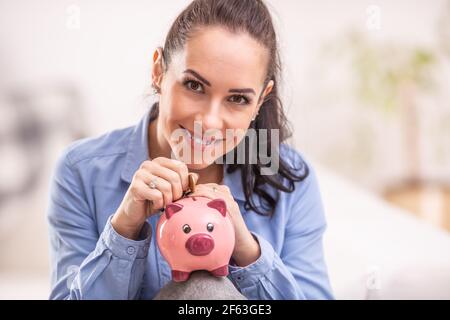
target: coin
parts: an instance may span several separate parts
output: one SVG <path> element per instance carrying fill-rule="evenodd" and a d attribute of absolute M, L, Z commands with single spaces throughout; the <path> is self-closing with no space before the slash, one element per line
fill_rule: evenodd
<path fill-rule="evenodd" d="M 191 192 L 195 192 L 196 182 L 193 174 L 191 173 L 188 174 L 189 188 Z"/>

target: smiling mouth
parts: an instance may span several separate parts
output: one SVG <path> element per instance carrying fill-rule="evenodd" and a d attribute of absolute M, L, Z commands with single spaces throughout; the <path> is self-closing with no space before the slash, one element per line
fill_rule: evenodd
<path fill-rule="evenodd" d="M 190 142 L 196 145 L 203 147 L 209 146 L 215 143 L 224 140 L 222 139 L 216 139 L 214 136 L 209 138 L 205 137 L 202 138 L 197 136 L 193 136 L 195 135 L 189 130 L 180 125 L 178 126 L 185 132 L 186 136 Z"/>

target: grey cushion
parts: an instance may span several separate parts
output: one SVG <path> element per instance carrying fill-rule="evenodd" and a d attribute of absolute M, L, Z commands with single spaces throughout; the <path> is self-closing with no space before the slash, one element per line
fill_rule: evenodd
<path fill-rule="evenodd" d="M 191 275 L 188 281 L 182 282 L 176 282 L 172 281 L 162 288 L 154 299 L 155 300 L 190 300 L 188 299 L 197 300 L 246 300 L 246 298 L 238 291 L 230 280 L 226 277 L 215 277 L 205 271 L 194 271 Z"/>

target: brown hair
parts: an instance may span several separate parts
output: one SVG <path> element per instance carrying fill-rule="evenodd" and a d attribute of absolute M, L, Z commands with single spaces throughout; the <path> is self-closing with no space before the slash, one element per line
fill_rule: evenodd
<path fill-rule="evenodd" d="M 274 83 L 272 91 L 266 96 L 257 116 L 250 126 L 255 129 L 267 129 L 268 135 L 268 141 L 267 150 L 272 151 L 270 129 L 279 129 L 280 143 L 289 138 L 292 134 L 279 97 L 279 84 L 281 69 L 281 65 L 277 42 L 277 37 L 269 10 L 261 0 L 193 0 L 180 14 L 173 23 L 167 36 L 163 50 L 163 55 L 166 70 L 169 67 L 172 55 L 179 50 L 183 49 L 186 42 L 198 28 L 209 26 L 221 26 L 232 32 L 245 32 L 269 50 L 269 59 L 264 88 L 271 79 Z M 258 156 L 258 163 L 231 164 L 227 166 L 227 172 L 231 173 L 241 168 L 241 178 L 246 199 L 245 206 L 246 210 L 250 209 L 259 214 L 272 216 L 279 197 L 279 191 L 288 192 L 293 192 L 295 188 L 294 182 L 301 181 L 308 176 L 308 168 L 302 160 L 300 164 L 303 169 L 292 167 L 280 157 L 278 174 L 270 175 L 260 175 L 261 168 L 268 165 L 261 164 Z M 259 196 L 265 210 L 261 210 L 253 201 L 252 196 L 253 192 Z M 275 198 L 263 188 L 266 184 L 276 190 Z M 153 106 L 152 114 L 156 118 L 159 106 L 157 101 Z M 246 143 L 246 162 L 249 158 L 249 147 L 250 143 Z M 282 182 L 287 179 L 287 185 Z M 244 140 L 250 138 L 249 134 Z M 258 133 L 255 139 L 259 139 Z M 258 140 L 255 145 L 259 146 Z"/>

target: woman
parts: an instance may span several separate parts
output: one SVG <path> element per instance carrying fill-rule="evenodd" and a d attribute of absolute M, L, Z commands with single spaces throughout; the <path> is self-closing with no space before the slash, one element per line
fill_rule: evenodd
<path fill-rule="evenodd" d="M 66 149 L 58 164 L 52 184 L 49 217 L 52 260 L 52 299 L 153 299 L 163 287 L 170 285 L 171 272 L 156 246 L 155 227 L 161 211 L 165 205 L 182 197 L 188 189 L 188 172 L 197 173 L 197 189 L 189 195 L 224 199 L 235 230 L 235 245 L 229 267 L 229 279 L 240 294 L 249 299 L 332 299 L 322 248 L 322 237 L 326 225 L 317 182 L 313 170 L 298 153 L 282 142 L 290 135 L 279 97 L 280 64 L 276 36 L 269 11 L 261 0 L 194 0 L 175 20 L 167 36 L 164 48 L 156 48 L 153 57 L 152 82 L 159 100 L 137 126 L 114 131 L 100 137 L 76 142 Z M 267 175 L 267 167 L 258 151 L 256 164 L 250 161 L 251 143 L 240 143 L 249 140 L 260 148 L 265 141 L 277 170 Z M 260 135 L 228 136 L 228 131 L 248 130 L 275 129 L 266 141 Z M 226 156 L 237 150 L 239 145 L 245 145 L 246 160 L 239 162 L 236 155 L 232 164 Z M 198 151 L 209 154 L 198 161 L 191 161 Z M 181 132 L 183 137 L 175 137 L 174 132 Z M 213 291 L 220 292 L 220 283 Z"/>

